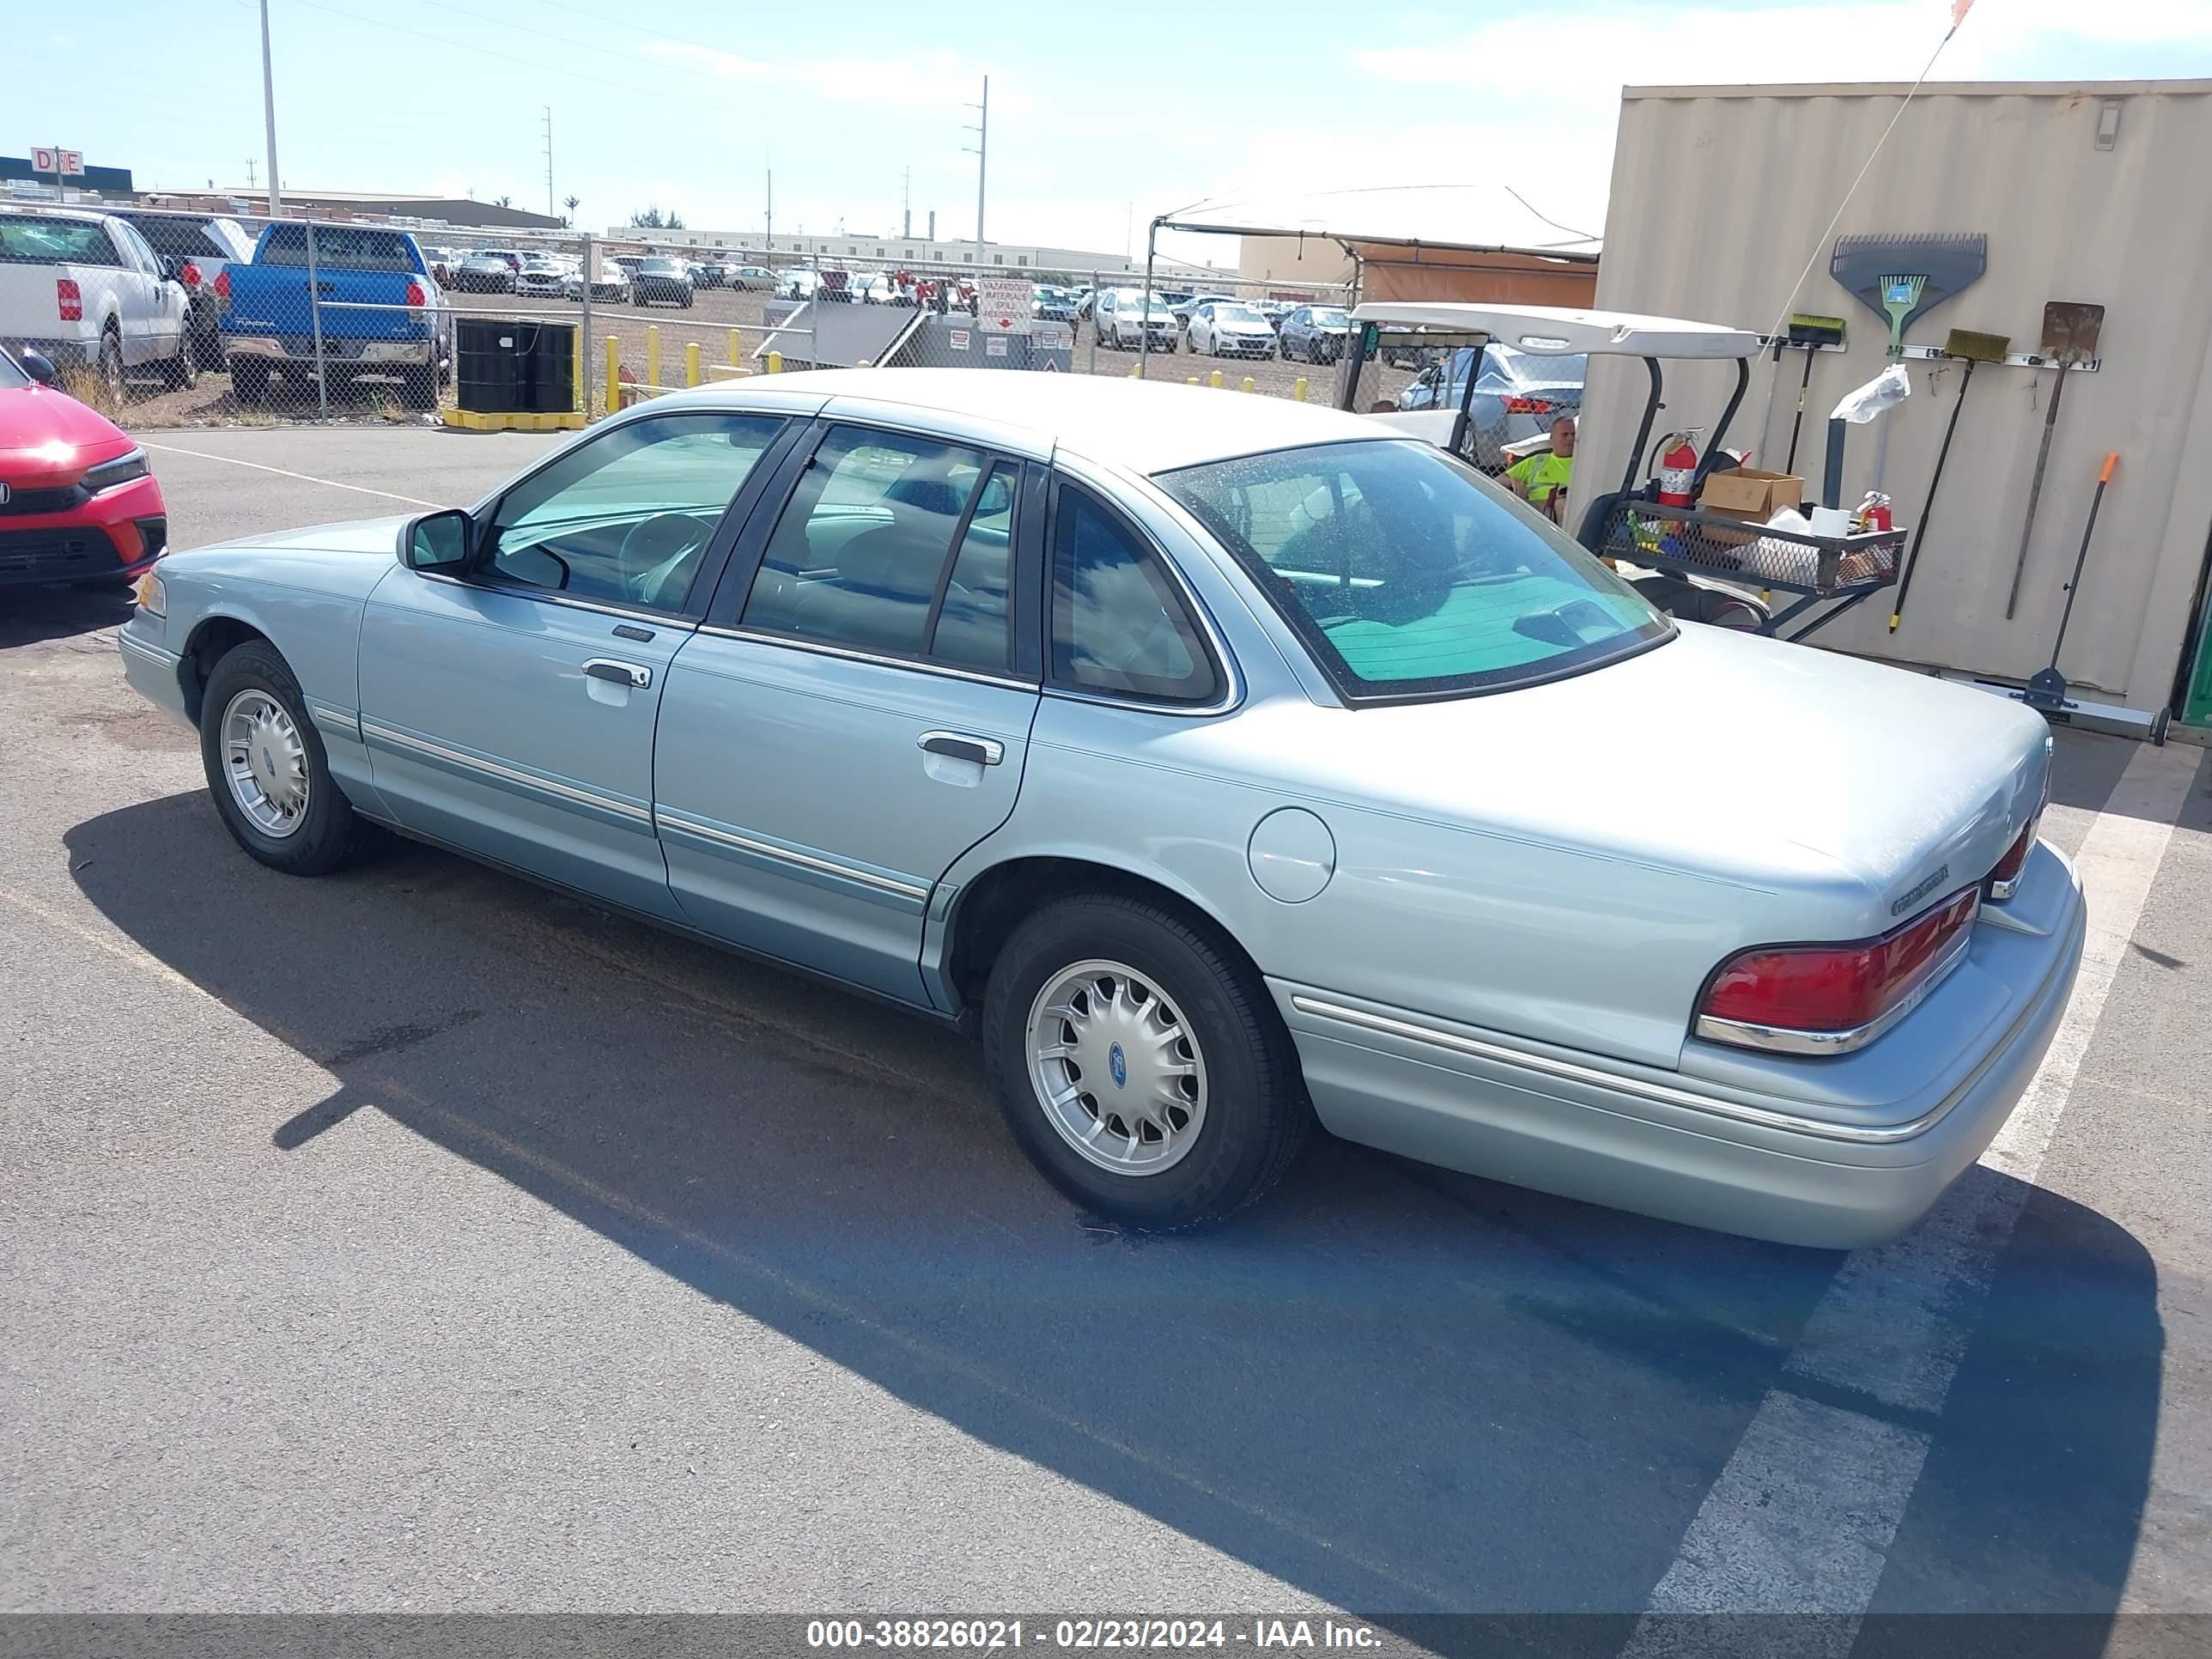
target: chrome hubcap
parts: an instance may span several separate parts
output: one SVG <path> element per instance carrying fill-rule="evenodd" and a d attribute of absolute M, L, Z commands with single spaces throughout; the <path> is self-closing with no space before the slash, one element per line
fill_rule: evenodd
<path fill-rule="evenodd" d="M 222 726 L 222 750 L 227 781 L 235 802 L 258 830 L 271 838 L 282 839 L 296 831 L 303 821 L 310 794 L 307 760 L 301 733 L 284 708 L 264 691 L 249 689 L 235 695 L 224 711 Z"/>
<path fill-rule="evenodd" d="M 1146 1176 L 1169 1169 L 1188 1153 L 1202 1127 L 1207 1102 L 1204 1059 L 1187 1024 L 1155 986 L 1127 965 L 1105 959 L 1075 963 L 1047 982 L 1033 1003 L 1025 1028 L 1032 1085 L 1048 1120 L 1064 1139 L 1090 1163 L 1119 1174 Z"/>

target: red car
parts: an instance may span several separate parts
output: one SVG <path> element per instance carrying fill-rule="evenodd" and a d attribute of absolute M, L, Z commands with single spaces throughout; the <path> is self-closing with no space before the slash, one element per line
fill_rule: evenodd
<path fill-rule="evenodd" d="M 127 580 L 149 567 L 166 548 L 167 525 L 164 499 L 143 451 L 132 438 L 94 410 L 48 384 L 52 370 L 39 358 L 28 368 L 0 350 L 0 585 Z"/>

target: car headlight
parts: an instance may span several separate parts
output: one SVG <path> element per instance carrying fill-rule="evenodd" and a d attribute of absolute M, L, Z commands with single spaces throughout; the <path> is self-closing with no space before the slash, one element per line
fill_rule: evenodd
<path fill-rule="evenodd" d="M 134 600 L 138 607 L 153 616 L 166 619 L 166 596 L 164 585 L 157 566 L 147 570 L 138 580 L 134 589 Z"/>
<path fill-rule="evenodd" d="M 87 471 L 81 480 L 82 487 L 94 493 L 150 476 L 150 470 L 144 451 L 135 448 L 125 455 L 94 466 Z"/>

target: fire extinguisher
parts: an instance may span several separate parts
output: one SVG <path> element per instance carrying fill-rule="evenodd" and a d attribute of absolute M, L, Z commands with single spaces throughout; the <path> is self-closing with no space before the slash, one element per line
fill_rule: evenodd
<path fill-rule="evenodd" d="M 1686 509 L 1692 505 L 1692 490 L 1699 459 L 1689 432 L 1670 433 L 1659 441 L 1665 451 L 1661 457 L 1657 479 L 1657 499 L 1660 503 Z"/>

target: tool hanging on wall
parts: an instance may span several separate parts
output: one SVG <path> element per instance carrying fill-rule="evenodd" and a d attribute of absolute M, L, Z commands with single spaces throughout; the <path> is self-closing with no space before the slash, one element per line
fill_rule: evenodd
<path fill-rule="evenodd" d="M 1956 328 L 1949 332 L 1944 346 L 1944 357 L 1963 361 L 1965 368 L 1928 490 L 1900 574 L 1888 631 L 1896 633 L 1909 595 L 1911 586 L 1966 393 L 1978 362 L 2002 362 L 2009 347 L 2009 337 Z"/>
<path fill-rule="evenodd" d="M 1780 471 L 1793 474 L 1811 377 L 1817 353 L 1824 348 L 1841 348 L 1845 343 L 1844 319 L 1806 313 L 1792 313 L 1789 319 L 1787 333 L 1773 341 L 1775 365 L 1769 393 L 1767 416 L 1759 432 L 1762 444 L 1771 428 L 1775 390 L 1781 378 L 1780 360 L 1784 350 L 1801 350 L 1806 355 L 1787 459 Z"/>
<path fill-rule="evenodd" d="M 1987 237 L 1979 232 L 1853 235 L 1838 238 L 1832 251 L 1831 268 L 1832 278 L 1888 324 L 1888 355 L 1893 358 L 1902 355 L 1904 332 L 1912 321 L 1978 280 L 1986 269 Z"/>
<path fill-rule="evenodd" d="M 2046 467 L 2068 370 L 2094 359 L 2105 310 L 2101 305 L 2050 301 L 2045 307 L 2040 355 L 2046 361 L 2055 363 L 2057 370 L 2046 410 L 2005 612 L 2008 621 L 2014 617 Z"/>

